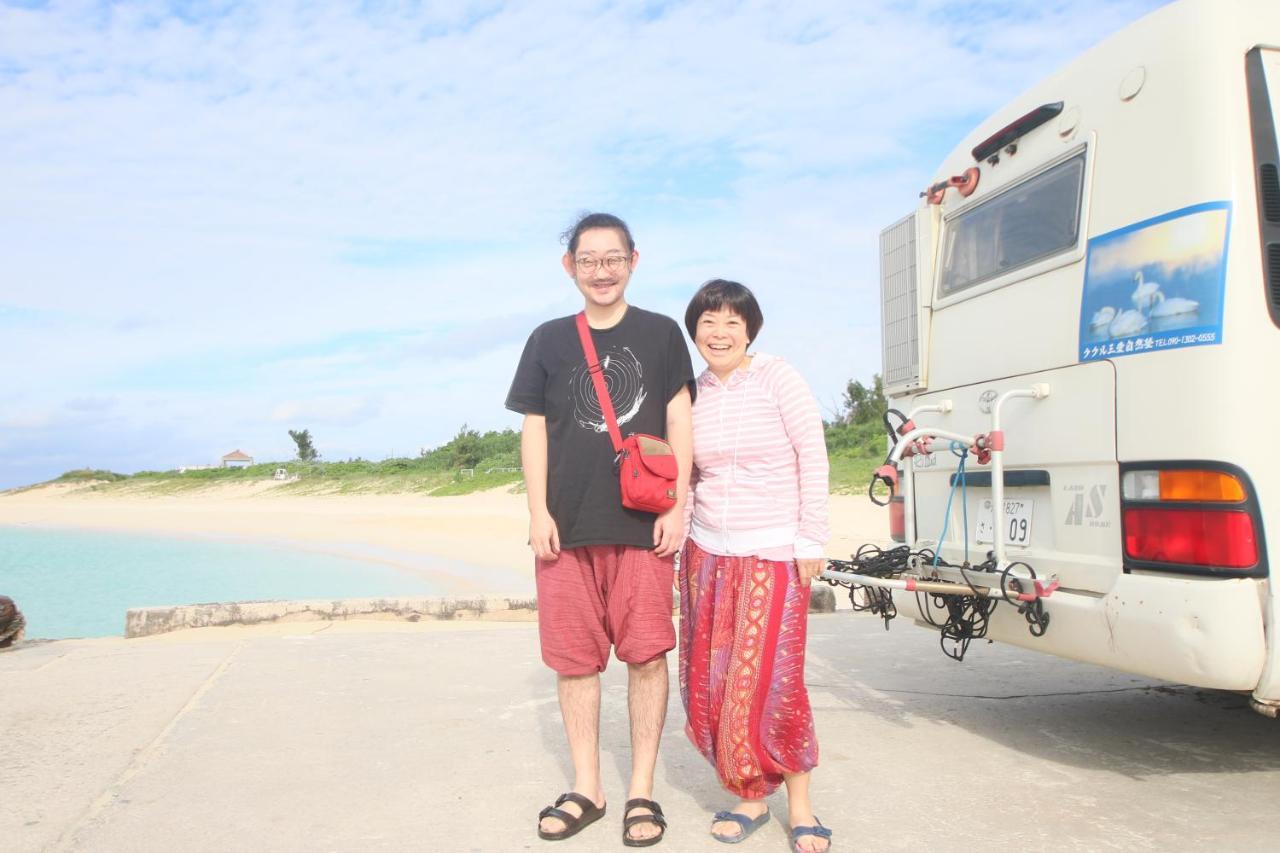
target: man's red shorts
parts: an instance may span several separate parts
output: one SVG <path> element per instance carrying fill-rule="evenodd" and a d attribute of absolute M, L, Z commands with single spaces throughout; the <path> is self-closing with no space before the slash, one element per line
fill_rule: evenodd
<path fill-rule="evenodd" d="M 658 558 L 651 549 L 631 546 L 593 545 L 562 550 L 557 559 L 535 561 L 541 651 L 544 662 L 560 675 L 575 676 L 601 672 L 606 668 L 611 644 L 621 662 L 647 663 L 674 648 L 676 641 L 673 619 L 673 557 Z"/>

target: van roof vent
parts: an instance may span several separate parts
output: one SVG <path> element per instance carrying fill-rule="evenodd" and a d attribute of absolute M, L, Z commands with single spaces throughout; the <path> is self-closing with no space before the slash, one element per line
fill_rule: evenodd
<path fill-rule="evenodd" d="M 1280 223 L 1280 178 L 1278 178 L 1277 167 L 1271 163 L 1263 163 L 1260 168 L 1260 183 L 1264 214 L 1268 222 Z"/>
<path fill-rule="evenodd" d="M 1267 247 L 1267 273 L 1268 293 L 1273 317 L 1280 314 L 1280 243 L 1270 243 Z"/>
<path fill-rule="evenodd" d="M 911 214 L 880 233 L 880 274 L 882 309 L 882 372 L 885 389 L 918 387 L 920 378 L 915 215 Z"/>

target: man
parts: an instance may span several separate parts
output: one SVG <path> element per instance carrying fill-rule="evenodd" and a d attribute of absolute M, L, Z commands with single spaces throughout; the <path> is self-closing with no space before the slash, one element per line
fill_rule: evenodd
<path fill-rule="evenodd" d="M 623 841 L 630 847 L 659 843 L 666 828 L 661 808 L 652 798 L 653 778 L 669 692 L 666 653 L 676 645 L 673 622 L 673 556 L 684 541 L 684 510 L 692 456 L 691 409 L 694 381 L 691 362 L 679 328 L 672 319 L 628 305 L 624 295 L 639 257 L 627 225 L 610 214 L 588 214 L 568 232 L 563 266 L 583 296 L 585 313 L 621 432 L 665 436 L 679 462 L 675 506 L 659 515 L 623 508 L 611 441 L 572 315 L 542 324 L 529 337 L 505 406 L 524 415 L 521 447 L 530 514 L 530 543 L 534 552 L 542 658 L 557 674 L 560 705 L 575 773 L 573 788 L 540 813 L 538 835 L 547 840 L 566 839 L 603 816 L 606 804 L 599 767 L 599 674 L 606 667 L 611 646 L 627 666 L 633 767 L 623 819 Z"/>

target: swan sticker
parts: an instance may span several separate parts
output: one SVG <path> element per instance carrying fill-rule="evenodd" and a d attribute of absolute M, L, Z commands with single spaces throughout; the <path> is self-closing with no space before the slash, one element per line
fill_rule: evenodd
<path fill-rule="evenodd" d="M 1105 234 L 1089 241 L 1080 320 L 1079 360 L 1086 361 L 1160 350 L 1221 343 L 1227 240 L 1231 210 L 1228 202 L 1212 202 L 1182 209 Z"/>

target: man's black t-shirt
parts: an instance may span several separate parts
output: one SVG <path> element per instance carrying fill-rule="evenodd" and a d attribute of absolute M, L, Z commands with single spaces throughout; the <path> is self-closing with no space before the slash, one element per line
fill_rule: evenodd
<path fill-rule="evenodd" d="M 615 454 L 578 336 L 574 315 L 549 321 L 536 328 L 528 340 L 504 405 L 517 413 L 545 415 L 548 440 L 547 506 L 557 526 L 562 549 L 597 544 L 652 547 L 654 514 L 624 508 L 621 503 L 619 481 L 613 463 Z M 666 438 L 666 405 L 685 384 L 694 393 L 692 364 L 679 327 L 671 318 L 629 306 L 621 321 L 610 329 L 591 330 L 622 436 L 639 432 Z"/>

